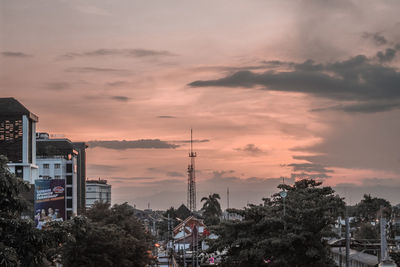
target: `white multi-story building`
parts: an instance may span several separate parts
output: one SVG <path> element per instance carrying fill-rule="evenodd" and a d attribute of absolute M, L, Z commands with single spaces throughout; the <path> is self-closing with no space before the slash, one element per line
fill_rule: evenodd
<path fill-rule="evenodd" d="M 90 208 L 95 202 L 111 203 L 111 185 L 107 184 L 107 180 L 103 180 L 99 179 L 97 180 L 87 180 L 86 183 L 86 208 Z"/>
<path fill-rule="evenodd" d="M 9 170 L 17 176 L 34 185 L 34 183 L 38 176 L 38 167 L 36 164 L 36 124 L 38 121 L 38 117 L 27 109 L 19 102 L 13 98 L 0 98 L 0 155 L 5 155 L 8 159 L 8 164 Z"/>
<path fill-rule="evenodd" d="M 77 188 L 78 188 L 77 163 L 78 152 L 71 141 L 67 139 L 51 139 L 47 133 L 38 133 L 37 140 L 37 163 L 39 167 L 39 179 L 61 179 L 65 180 L 65 191 L 66 218 L 69 219 L 74 215 L 78 214 L 78 201 L 79 203 Z"/>

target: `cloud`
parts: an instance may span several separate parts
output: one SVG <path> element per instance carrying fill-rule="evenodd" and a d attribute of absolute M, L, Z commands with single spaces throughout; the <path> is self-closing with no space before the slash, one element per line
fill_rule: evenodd
<path fill-rule="evenodd" d="M 294 172 L 300 171 L 311 172 L 325 173 L 329 172 L 332 173 L 333 171 L 334 170 L 327 169 L 322 165 L 321 164 L 305 163 L 291 163 L 293 164 L 289 164 L 286 166 L 292 167 Z"/>
<path fill-rule="evenodd" d="M 398 192 L 400 192 L 400 177 L 395 179 L 391 178 L 364 178 L 361 182 L 361 184 L 352 183 L 348 183 L 338 184 L 332 187 L 341 197 L 345 197 L 345 201 L 350 204 L 353 205 L 361 201 L 364 194 L 371 194 L 371 196 L 376 197 L 383 198 L 389 201 L 393 205 L 399 204 L 400 200 Z"/>
<path fill-rule="evenodd" d="M 129 70 L 123 69 L 106 68 L 90 67 L 73 67 L 71 68 L 67 68 L 66 71 L 67 72 L 89 73 L 108 73 L 125 74 L 129 74 L 130 72 Z"/>
<path fill-rule="evenodd" d="M 121 102 L 126 102 L 130 100 L 131 99 L 130 97 L 122 96 L 111 96 L 110 99 L 115 100 Z"/>
<path fill-rule="evenodd" d="M 110 165 L 98 164 L 88 164 L 87 167 L 90 172 L 93 173 L 93 172 L 98 173 L 103 173 L 101 172 L 109 173 L 113 172 L 121 168 L 119 167 Z"/>
<path fill-rule="evenodd" d="M 23 58 L 27 58 L 32 57 L 32 55 L 26 54 L 22 52 L 8 51 L 4 51 L 0 53 L 3 55 L 1 56 L 6 57 Z"/>
<path fill-rule="evenodd" d="M 61 56 L 62 59 L 73 59 L 85 57 L 97 57 L 112 56 L 116 56 L 136 58 L 159 57 L 164 57 L 177 56 L 169 51 L 161 50 L 136 49 L 99 49 L 80 53 L 71 52 L 73 53 L 67 53 Z"/>
<path fill-rule="evenodd" d="M 387 41 L 385 37 L 379 33 L 377 32 L 374 33 L 364 32 L 362 35 L 363 38 L 372 40 L 378 46 L 387 44 Z"/>
<path fill-rule="evenodd" d="M 175 116 L 163 115 L 159 115 L 161 116 L 157 116 L 157 118 L 166 119 L 177 118 Z"/>
<path fill-rule="evenodd" d="M 395 49 L 391 48 L 388 48 L 384 51 L 386 52 L 379 51 L 376 55 L 380 62 L 389 62 L 393 60 L 395 58 L 396 54 L 397 51 Z"/>
<path fill-rule="evenodd" d="M 194 87 L 207 87 L 211 86 L 230 87 L 242 87 L 247 88 L 260 87 L 264 90 L 287 92 L 298 92 L 308 94 L 317 97 L 340 101 L 347 105 L 342 110 L 346 111 L 351 110 L 352 105 L 358 112 L 376 112 L 389 110 L 400 107 L 396 104 L 385 105 L 385 101 L 391 101 L 400 100 L 400 92 L 399 88 L 400 80 L 400 73 L 397 68 L 381 64 L 369 59 L 363 55 L 359 55 L 343 61 L 339 61 L 331 63 L 317 64 L 313 61 L 309 60 L 299 64 L 293 62 L 291 70 L 278 72 L 274 71 L 267 71 L 262 73 L 258 73 L 250 71 L 239 71 L 219 79 L 213 80 L 200 80 L 190 83 L 189 86 Z M 388 59 L 391 56 L 386 53 L 381 56 Z M 374 110 L 367 110 L 369 105 Z"/>
<path fill-rule="evenodd" d="M 182 173 L 174 171 L 170 171 L 172 172 L 167 172 L 166 175 L 172 177 L 184 177 L 186 176 Z"/>
<path fill-rule="evenodd" d="M 248 144 L 242 148 L 234 148 L 234 150 L 239 151 L 245 152 L 254 156 L 265 153 L 266 152 L 262 150 L 258 147 L 253 144 Z"/>
<path fill-rule="evenodd" d="M 349 113 L 372 113 L 389 111 L 395 109 L 400 108 L 400 101 L 395 101 L 388 100 L 384 101 L 366 102 L 346 105 L 338 105 L 330 107 L 312 109 L 311 111 L 317 112 L 329 110 L 334 110 L 343 111 Z"/>
<path fill-rule="evenodd" d="M 153 180 L 156 178 L 154 177 L 149 177 L 146 176 L 142 177 L 111 177 L 109 178 L 113 181 L 122 181 L 120 182 L 127 181 L 134 181 Z"/>
<path fill-rule="evenodd" d="M 142 139 L 140 140 L 121 140 L 99 141 L 96 140 L 92 141 L 88 141 L 89 148 L 101 147 L 109 149 L 119 150 L 134 149 L 174 149 L 178 147 L 179 147 L 179 145 L 173 144 L 157 139 Z"/>
<path fill-rule="evenodd" d="M 169 142 L 176 143 L 192 143 L 190 142 L 197 143 L 206 143 L 211 141 L 208 139 L 196 139 L 192 140 L 174 140 Z"/>
<path fill-rule="evenodd" d="M 59 91 L 67 89 L 69 89 L 71 85 L 69 84 L 71 83 L 65 82 L 51 82 L 53 83 L 48 83 L 46 84 L 46 88 L 50 90 Z"/>
<path fill-rule="evenodd" d="M 115 82 L 110 82 L 106 83 L 108 86 L 115 87 L 123 86 L 128 84 L 128 82 L 124 81 L 113 81 Z"/>

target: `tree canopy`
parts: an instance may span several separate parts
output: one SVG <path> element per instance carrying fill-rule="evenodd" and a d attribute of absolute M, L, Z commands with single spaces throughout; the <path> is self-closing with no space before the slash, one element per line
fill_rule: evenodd
<path fill-rule="evenodd" d="M 208 225 L 214 225 L 220 222 L 219 217 L 221 216 L 222 212 L 221 207 L 219 202 L 220 198 L 219 194 L 215 193 L 211 194 L 207 197 L 202 197 L 201 202 L 205 201 L 201 210 L 203 211 L 203 215 L 205 218 L 205 224 Z"/>
<path fill-rule="evenodd" d="M 250 205 L 242 210 L 236 209 L 229 210 L 244 217 L 242 221 L 231 221 L 223 222 L 214 229 L 219 238 L 211 246 L 210 251 L 228 251 L 222 265 L 227 266 L 262 266 L 268 264 L 267 266 L 335 266 L 329 256 L 329 252 L 324 237 L 333 236 L 332 227 L 337 217 L 344 209 L 344 202 L 339 196 L 335 195 L 331 187 L 321 187 L 322 183 L 314 180 L 299 180 L 293 186 L 281 184 L 279 188 L 288 192 L 285 200 L 286 210 L 286 216 L 283 216 L 283 200 L 278 193 L 269 198 L 265 198 L 263 205 Z"/>

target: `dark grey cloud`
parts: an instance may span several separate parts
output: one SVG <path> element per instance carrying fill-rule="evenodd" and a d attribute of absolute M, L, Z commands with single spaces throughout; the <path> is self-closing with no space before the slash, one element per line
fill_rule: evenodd
<path fill-rule="evenodd" d="M 45 86 L 47 89 L 57 91 L 65 90 L 70 88 L 71 86 L 71 84 L 67 82 L 54 82 L 50 83 L 47 83 Z"/>
<path fill-rule="evenodd" d="M 336 192 L 342 197 L 344 197 L 346 202 L 353 205 L 361 201 L 364 194 L 371 194 L 371 196 L 376 197 L 383 198 L 389 201 L 392 205 L 396 205 L 400 203 L 400 194 L 397 192 L 400 192 L 400 177 L 396 178 L 378 178 L 364 178 L 361 182 L 361 184 L 350 183 L 346 183 L 338 184 L 333 187 Z"/>
<path fill-rule="evenodd" d="M 324 173 L 328 173 L 328 172 L 332 173 L 334 171 L 329 169 L 328 169 L 324 166 L 320 164 L 306 163 L 294 163 L 286 165 L 292 168 L 294 172 L 300 171 L 311 172 Z"/>
<path fill-rule="evenodd" d="M 387 172 L 400 174 L 400 142 L 392 141 L 398 139 L 400 132 L 400 125 L 398 122 L 400 114 L 400 110 L 396 110 L 388 113 L 376 113 L 372 115 L 358 114 L 350 119 L 348 117 L 331 122 L 329 133 L 324 134 L 323 139 L 319 142 L 310 146 L 293 148 L 292 151 L 296 152 L 293 158 L 297 160 L 305 160 L 311 163 L 318 164 L 332 168 L 341 168 L 371 170 L 377 170 Z"/>
<path fill-rule="evenodd" d="M 154 57 L 158 57 L 177 56 L 169 51 L 161 50 L 136 49 L 98 49 L 96 50 L 79 53 L 71 52 L 73 53 L 67 53 L 61 56 L 62 59 L 72 59 L 84 57 L 94 57 L 115 56 L 128 57 L 137 58 Z"/>
<path fill-rule="evenodd" d="M 88 141 L 89 148 L 101 147 L 111 149 L 117 150 L 136 149 L 173 149 L 179 147 L 179 145 L 166 142 L 167 141 L 162 141 L 158 139 L 143 139 L 139 140 L 121 140 L 99 141 L 95 140 L 91 141 Z"/>
<path fill-rule="evenodd" d="M 380 62 L 389 62 L 393 60 L 395 58 L 396 54 L 397 51 L 395 49 L 391 48 L 387 48 L 384 52 L 380 51 L 376 54 L 377 57 Z"/>
<path fill-rule="evenodd" d="M 115 100 L 121 102 L 127 102 L 132 98 L 125 96 L 110 96 L 110 99 Z"/>
<path fill-rule="evenodd" d="M 193 142 L 194 143 L 206 143 L 211 141 L 208 139 L 196 139 L 192 140 L 174 140 L 169 142 L 176 143 L 187 143 L 185 144 Z"/>
<path fill-rule="evenodd" d="M 92 67 L 73 67 L 72 68 L 68 68 L 67 67 L 66 72 L 88 73 L 106 73 L 125 74 L 129 74 L 130 72 L 129 70 L 125 69 L 104 68 Z"/>
<path fill-rule="evenodd" d="M 368 112 L 367 107 L 379 101 L 380 105 L 373 105 L 373 112 L 390 110 L 398 107 L 398 105 L 393 105 L 385 106 L 385 101 L 389 101 L 400 100 L 400 92 L 399 88 L 400 80 L 400 73 L 397 68 L 381 64 L 362 55 L 358 55 L 347 60 L 323 64 L 317 64 L 310 60 L 300 64 L 292 64 L 292 69 L 288 71 L 277 72 L 275 71 L 267 71 L 262 73 L 258 73 L 250 71 L 239 71 L 219 79 L 213 80 L 201 80 L 190 83 L 189 86 L 194 87 L 206 87 L 210 86 L 231 87 L 243 87 L 247 88 L 260 87 L 265 90 L 288 92 L 299 92 L 346 103 L 347 105 L 344 111 L 351 110 L 350 106 L 354 105 L 358 112 Z"/>
<path fill-rule="evenodd" d="M 338 105 L 330 107 L 312 109 L 311 111 L 317 112 L 321 111 L 330 110 L 334 110 L 343 111 L 349 113 L 372 113 L 389 111 L 391 110 L 400 108 L 400 101 L 383 100 L 383 101 L 367 102 L 345 105 Z"/>
<path fill-rule="evenodd" d="M 157 116 L 157 118 L 165 119 L 169 119 L 176 118 L 175 116 L 163 115 L 159 115 L 161 116 Z"/>
<path fill-rule="evenodd" d="M 1 54 L 3 57 L 7 57 L 22 58 L 27 58 L 32 57 L 32 55 L 26 54 L 22 52 L 8 51 L 5 51 L 1 52 Z"/>
<path fill-rule="evenodd" d="M 172 172 L 167 172 L 166 175 L 172 177 L 184 177 L 186 176 L 182 173 L 174 171 L 170 171 Z"/>
<path fill-rule="evenodd" d="M 372 40 L 378 46 L 387 44 L 388 42 L 384 36 L 377 32 L 373 33 L 368 32 L 364 32 L 362 35 L 363 38 Z"/>
<path fill-rule="evenodd" d="M 234 150 L 238 151 L 245 152 L 254 156 L 259 155 L 265 153 L 265 151 L 264 151 L 258 147 L 254 144 L 248 144 L 241 148 L 234 148 Z"/>

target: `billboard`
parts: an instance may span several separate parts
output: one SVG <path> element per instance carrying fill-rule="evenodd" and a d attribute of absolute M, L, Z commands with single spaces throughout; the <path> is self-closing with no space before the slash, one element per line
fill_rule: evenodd
<path fill-rule="evenodd" d="M 35 182 L 35 202 L 34 206 L 35 212 L 35 223 L 37 228 L 41 229 L 43 225 L 50 221 L 61 221 L 65 220 L 66 215 L 65 208 L 65 179 L 36 179 Z"/>

